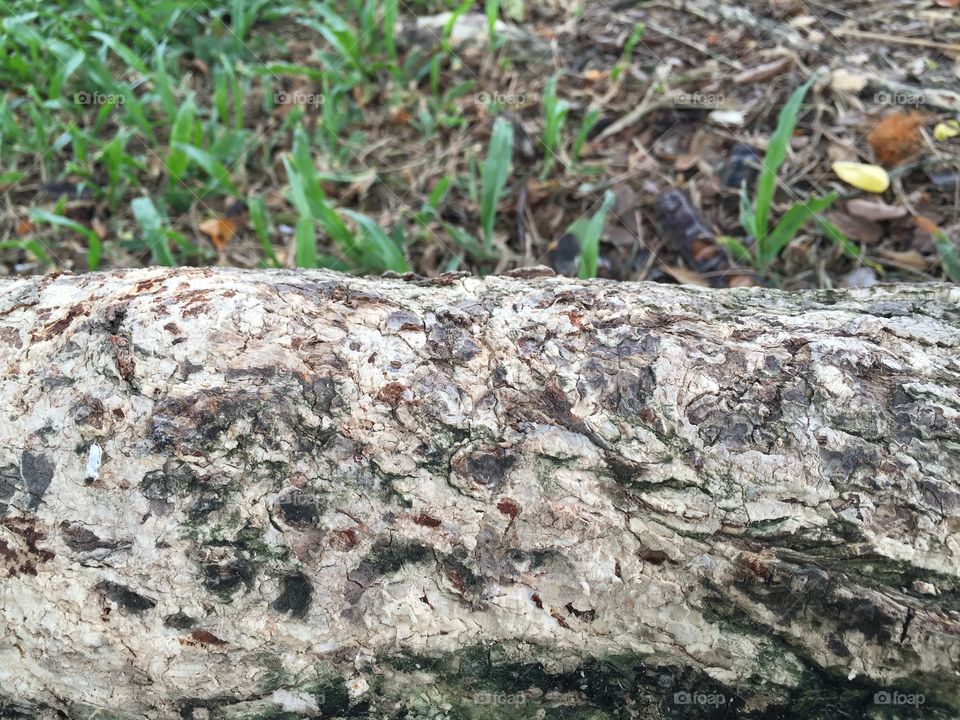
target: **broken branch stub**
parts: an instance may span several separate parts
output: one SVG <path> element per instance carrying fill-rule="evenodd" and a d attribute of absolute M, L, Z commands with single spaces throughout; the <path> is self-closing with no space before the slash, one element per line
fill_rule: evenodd
<path fill-rule="evenodd" d="M 960 289 L 936 284 L 797 294 L 755 289 L 720 292 L 664 285 L 513 278 L 361 279 L 320 272 L 154 269 L 2 281 L 0 300 L 0 401 L 0 615 L 0 705 L 5 718 L 492 717 L 684 717 L 704 704 L 746 717 L 833 717 L 837 708 L 861 712 L 902 697 L 916 717 L 950 717 L 960 710 L 958 690 L 960 536 Z"/>

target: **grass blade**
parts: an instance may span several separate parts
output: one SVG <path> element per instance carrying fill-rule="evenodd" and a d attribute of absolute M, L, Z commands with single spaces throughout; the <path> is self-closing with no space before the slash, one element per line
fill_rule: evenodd
<path fill-rule="evenodd" d="M 275 268 L 282 267 L 270 242 L 269 229 L 271 225 L 269 213 L 266 207 L 266 204 L 262 196 L 256 196 L 249 199 L 248 204 L 249 216 L 254 229 L 260 241 L 267 259 L 267 264 Z"/>
<path fill-rule="evenodd" d="M 399 272 L 409 272 L 409 266 L 401 249 L 386 233 L 377 223 L 370 218 L 357 212 L 346 210 L 346 214 L 355 221 L 360 229 L 362 240 L 360 244 L 360 249 L 365 266 L 370 270 L 381 272 L 388 270 Z"/>
<path fill-rule="evenodd" d="M 736 261 L 752 265 L 753 259 L 749 249 L 739 240 L 733 237 L 727 236 L 721 236 L 717 238 L 717 243 L 726 249 Z"/>
<path fill-rule="evenodd" d="M 580 249 L 579 277 L 585 279 L 594 278 L 597 274 L 599 250 L 599 242 L 604 226 L 608 210 L 612 207 L 615 201 L 615 196 L 611 191 L 607 191 L 599 209 L 590 219 L 580 218 L 570 227 L 569 231 L 577 238 Z"/>
<path fill-rule="evenodd" d="M 295 255 L 296 267 L 301 268 L 313 268 L 317 266 L 317 259 L 316 236 L 315 227 L 313 219 L 307 216 L 301 216 L 296 225 L 295 232 Z"/>
<path fill-rule="evenodd" d="M 191 160 L 197 164 L 209 175 L 215 180 L 215 187 L 221 188 L 235 195 L 240 194 L 230 178 L 228 169 L 213 155 L 202 149 L 192 145 L 177 142 L 172 144 L 174 148 L 182 151 Z"/>
<path fill-rule="evenodd" d="M 89 270 L 94 271 L 98 270 L 102 249 L 102 244 L 96 233 L 78 222 L 66 217 L 43 210 L 37 209 L 30 212 L 29 217 L 33 222 L 42 222 L 72 230 L 85 238 L 88 244 L 87 261 Z"/>
<path fill-rule="evenodd" d="M 495 122 L 482 172 L 481 222 L 485 247 L 489 250 L 492 246 L 493 234 L 497 207 L 509 175 L 512 156 L 513 132 L 512 123 L 499 116 Z"/>
<path fill-rule="evenodd" d="M 777 127 L 768 144 L 758 182 L 754 208 L 756 240 L 761 246 L 766 240 L 770 210 L 775 190 L 777 173 L 785 158 L 790 140 L 796 127 L 799 112 L 805 95 L 817 78 L 816 72 L 808 81 L 795 90 L 779 114 Z"/>
<path fill-rule="evenodd" d="M 134 217 L 144 233 L 144 242 L 149 247 L 153 261 L 158 264 L 168 266 L 175 266 L 176 262 L 170 250 L 164 230 L 164 221 L 152 200 L 147 197 L 139 197 L 132 200 L 131 207 Z"/>
<path fill-rule="evenodd" d="M 934 243 L 940 257 L 940 262 L 948 277 L 954 282 L 960 284 L 960 258 L 956 246 L 944 232 L 939 230 L 933 233 L 933 237 Z"/>
<path fill-rule="evenodd" d="M 765 272 L 784 247 L 794 238 L 800 227 L 813 217 L 829 208 L 837 198 L 837 193 L 831 193 L 822 198 L 813 198 L 802 204 L 795 204 L 783 217 L 771 232 L 764 243 L 758 243 L 757 250 L 757 263 L 760 270 Z"/>
<path fill-rule="evenodd" d="M 485 13 L 487 22 L 488 38 L 489 45 L 491 49 L 496 49 L 499 45 L 499 40 L 496 34 L 496 24 L 500 10 L 500 4 L 499 0 L 485 0 Z"/>

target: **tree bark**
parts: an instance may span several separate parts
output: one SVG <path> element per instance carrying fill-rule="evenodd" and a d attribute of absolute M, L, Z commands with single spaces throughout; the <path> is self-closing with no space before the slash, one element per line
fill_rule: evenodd
<path fill-rule="evenodd" d="M 718 291 L 653 284 L 580 282 L 564 278 L 355 278 L 323 272 L 150 269 L 0 282 L 0 579 L 0 715 L 29 718 L 416 718 L 955 717 L 960 708 L 960 288 L 934 285 L 795 294 L 755 289 Z"/>

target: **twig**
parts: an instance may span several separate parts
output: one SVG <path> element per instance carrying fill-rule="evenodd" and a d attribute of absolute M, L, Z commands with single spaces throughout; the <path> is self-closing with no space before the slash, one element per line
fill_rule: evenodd
<path fill-rule="evenodd" d="M 597 140 L 601 140 L 616 134 L 626 128 L 635 124 L 648 113 L 658 108 L 667 106 L 672 102 L 667 98 L 653 99 L 655 94 L 670 71 L 670 67 L 665 63 L 661 63 L 656 68 L 650 80 L 649 85 L 641 101 L 634 109 L 606 128 L 598 135 Z"/>
<path fill-rule="evenodd" d="M 902 44 L 937 49 L 960 54 L 960 45 L 941 42 L 919 38 L 903 37 L 901 36 L 842 28 L 831 29 L 832 34 L 864 39 L 875 40 L 880 42 Z"/>

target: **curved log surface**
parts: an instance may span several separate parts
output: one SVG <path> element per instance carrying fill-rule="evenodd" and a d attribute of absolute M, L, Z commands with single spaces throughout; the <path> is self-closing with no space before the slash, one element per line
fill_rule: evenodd
<path fill-rule="evenodd" d="M 361 279 L 322 272 L 150 269 L 0 281 L 0 615 L 0 715 L 27 718 L 758 718 L 955 717 L 960 709 L 960 288 L 933 285 L 791 295 L 760 289 L 726 291 L 556 278 Z"/>

